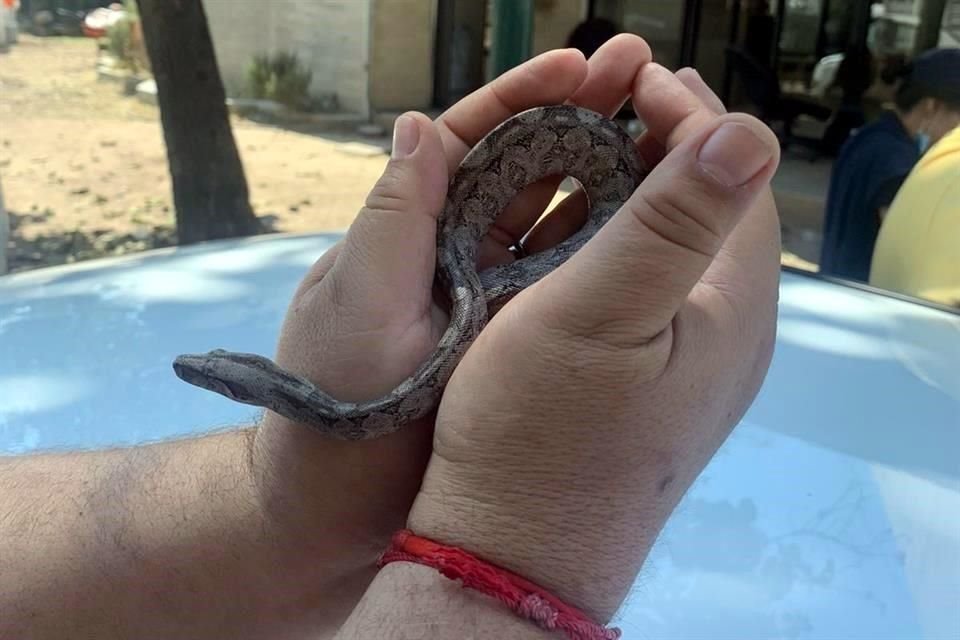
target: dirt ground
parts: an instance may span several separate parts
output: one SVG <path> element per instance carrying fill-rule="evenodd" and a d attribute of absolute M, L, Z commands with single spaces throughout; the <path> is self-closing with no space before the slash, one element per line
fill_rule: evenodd
<path fill-rule="evenodd" d="M 8 258 L 13 271 L 168 245 L 174 243 L 171 187 L 157 108 L 123 94 L 119 83 L 98 80 L 95 69 L 96 46 L 93 40 L 80 38 L 38 38 L 22 34 L 20 42 L 0 57 L 0 178 L 12 228 Z M 337 230 L 347 228 L 385 164 L 387 155 L 358 156 L 343 137 L 306 135 L 234 117 L 233 128 L 245 167 L 254 210 L 276 231 Z M 356 138 L 368 145 L 383 142 Z"/>

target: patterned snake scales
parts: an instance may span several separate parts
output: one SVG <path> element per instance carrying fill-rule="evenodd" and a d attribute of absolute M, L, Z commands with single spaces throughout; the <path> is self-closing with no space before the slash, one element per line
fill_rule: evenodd
<path fill-rule="evenodd" d="M 450 322 L 433 353 L 414 373 L 386 395 L 369 402 L 339 402 L 304 378 L 286 371 L 265 357 L 217 350 L 201 355 L 179 355 L 172 367 L 182 380 L 240 402 L 266 408 L 335 438 L 353 440 L 377 438 L 396 431 L 406 423 L 426 415 L 438 405 L 443 390 L 457 364 L 488 321 L 488 308 L 495 309 L 563 263 L 596 233 L 636 189 L 645 174 L 634 142 L 618 125 L 596 113 L 570 105 L 536 108 L 517 114 L 492 131 L 467 154 L 450 183 L 445 206 L 438 221 L 436 279 L 450 299 Z M 591 207 L 586 223 L 577 233 L 552 249 L 477 273 L 476 262 L 479 243 L 501 211 L 525 186 L 550 175 L 568 175 L 578 180 L 585 190 Z"/>

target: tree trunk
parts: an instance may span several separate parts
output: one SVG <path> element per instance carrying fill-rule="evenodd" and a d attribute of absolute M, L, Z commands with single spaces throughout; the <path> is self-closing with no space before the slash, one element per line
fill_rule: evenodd
<path fill-rule="evenodd" d="M 137 0 L 145 40 L 156 85 L 170 173 L 172 178 L 178 238 L 180 243 L 185 244 L 211 239 L 251 235 L 260 232 L 262 228 L 249 203 L 247 183 L 230 125 L 223 84 L 219 72 L 207 20 L 201 0 Z"/>

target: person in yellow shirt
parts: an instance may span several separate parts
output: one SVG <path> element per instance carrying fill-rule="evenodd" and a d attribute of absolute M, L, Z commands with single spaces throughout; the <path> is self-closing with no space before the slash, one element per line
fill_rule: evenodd
<path fill-rule="evenodd" d="M 960 125 L 933 146 L 921 159 L 911 172 L 894 199 L 883 220 L 874 251 L 869 281 L 871 285 L 960 308 Z"/>

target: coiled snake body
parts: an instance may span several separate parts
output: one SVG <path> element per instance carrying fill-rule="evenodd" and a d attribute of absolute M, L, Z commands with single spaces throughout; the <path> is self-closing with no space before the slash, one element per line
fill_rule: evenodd
<path fill-rule="evenodd" d="M 177 376 L 187 382 L 221 394 L 236 401 L 266 408 L 336 438 L 352 440 L 377 438 L 392 432 L 435 409 L 450 375 L 488 320 L 488 308 L 497 308 L 560 265 L 588 241 L 631 195 L 645 175 L 635 144 L 619 126 L 598 114 L 575 106 L 554 106 L 531 109 L 513 116 L 491 132 L 467 154 L 450 183 L 445 206 L 438 221 L 436 279 L 450 299 L 450 322 L 433 353 L 414 373 L 387 395 L 368 402 L 339 402 L 304 378 L 287 372 L 263 356 L 215 350 L 205 354 L 179 356 L 172 365 Z M 548 250 L 478 273 L 475 266 L 479 244 L 498 215 L 522 188 L 550 175 L 569 175 L 582 184 L 591 206 L 585 225 L 567 240 Z"/>

